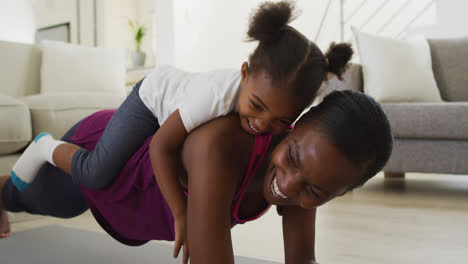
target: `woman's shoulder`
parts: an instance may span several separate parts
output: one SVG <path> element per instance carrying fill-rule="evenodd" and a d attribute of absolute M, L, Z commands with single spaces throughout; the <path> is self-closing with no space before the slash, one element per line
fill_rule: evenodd
<path fill-rule="evenodd" d="M 254 136 L 247 134 L 242 128 L 240 124 L 240 120 L 237 114 L 231 114 L 219 117 L 204 124 L 191 131 L 186 139 L 186 144 L 200 146 L 204 145 L 222 150 L 228 148 L 233 145 L 239 147 L 238 150 L 242 147 L 253 143 L 255 139 Z"/>
<path fill-rule="evenodd" d="M 190 132 L 185 141 L 182 153 L 183 157 L 191 156 L 195 155 L 199 158 L 203 159 L 204 158 L 217 157 L 218 159 L 229 158 L 228 162 L 234 164 L 239 161 L 238 158 L 243 159 L 246 154 L 251 152 L 253 148 L 255 137 L 246 133 L 241 127 L 238 115 L 234 114 L 230 114 L 215 119 L 202 125 Z"/>

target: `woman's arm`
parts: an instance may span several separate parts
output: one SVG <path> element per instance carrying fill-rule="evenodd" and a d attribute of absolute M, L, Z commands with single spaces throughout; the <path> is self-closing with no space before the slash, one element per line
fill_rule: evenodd
<path fill-rule="evenodd" d="M 201 263 L 205 264 L 216 263 L 234 263 L 233 251 L 231 237 L 231 205 L 236 189 L 236 185 L 242 174 L 242 169 L 244 165 L 241 160 L 246 157 L 239 154 L 240 145 L 236 143 L 236 137 L 222 132 L 231 129 L 227 124 L 232 122 L 225 118 L 226 122 L 217 120 L 197 129 L 190 134 L 185 143 L 183 153 L 184 165 L 187 171 L 189 187 L 187 224 L 190 261 L 194 264 Z M 221 124 L 221 128 L 216 125 Z"/>
<path fill-rule="evenodd" d="M 286 206 L 281 208 L 283 220 L 283 234 L 285 254 L 285 263 L 287 264 L 291 263 L 298 264 L 311 264 L 315 263 L 315 252 L 314 248 L 315 242 L 316 209 L 308 210 L 294 206 Z"/>
<path fill-rule="evenodd" d="M 231 219 L 230 214 L 231 203 L 235 190 L 231 187 L 236 185 L 227 181 L 225 176 L 229 177 L 234 176 L 227 172 L 218 157 L 201 155 L 212 162 L 200 163 L 197 169 L 190 170 L 189 175 L 189 187 L 188 204 L 187 227 L 188 240 L 190 245 L 189 252 L 191 263 L 195 264 L 200 263 L 206 264 L 229 263 L 234 263 L 233 252 L 230 229 L 230 223 Z"/>

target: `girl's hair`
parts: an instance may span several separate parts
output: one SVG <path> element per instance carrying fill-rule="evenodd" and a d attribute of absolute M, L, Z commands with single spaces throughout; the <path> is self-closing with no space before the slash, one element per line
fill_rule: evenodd
<path fill-rule="evenodd" d="M 351 189 L 359 187 L 381 170 L 387 162 L 391 154 L 393 146 L 393 139 L 389 122 L 386 115 L 380 105 L 371 97 L 363 93 L 351 90 L 334 91 L 325 97 L 323 101 L 318 105 L 310 109 L 300 120 L 297 124 L 304 124 L 304 122 L 316 122 L 318 129 L 324 132 L 344 155 L 355 164 L 360 167 L 365 166 L 365 172 L 360 180 L 352 185 Z"/>
<path fill-rule="evenodd" d="M 258 46 L 249 57 L 249 62 L 250 66 L 248 72 L 254 74 L 264 71 L 275 83 L 291 85 L 293 94 L 298 97 L 304 98 L 304 107 L 312 103 L 315 96 L 323 81 L 327 79 L 328 73 L 334 73 L 341 81 L 341 75 L 345 70 L 353 54 L 353 51 L 350 44 L 346 43 L 342 43 L 338 44 L 332 43 L 325 55 L 321 51 L 314 43 L 310 41 L 302 34 L 288 24 L 296 18 L 294 13 L 295 9 L 294 3 L 290 1 L 275 2 L 263 2 L 250 18 L 249 27 L 247 34 L 249 41 L 259 41 Z"/>

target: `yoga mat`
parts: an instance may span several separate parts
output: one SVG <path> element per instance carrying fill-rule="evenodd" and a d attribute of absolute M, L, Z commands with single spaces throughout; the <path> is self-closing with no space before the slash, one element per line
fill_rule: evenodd
<path fill-rule="evenodd" d="M 105 233 L 92 232 L 78 229 L 64 227 L 56 225 L 51 225 L 43 227 L 14 233 L 11 237 L 5 239 L 0 239 L 0 263 L 11 264 L 24 264 L 28 263 L 41 264 L 131 264 L 135 263 L 142 264 L 151 264 L 182 263 L 182 251 L 179 255 L 178 261 L 172 258 L 173 246 L 156 241 L 152 241 L 142 246 L 136 247 L 130 247 L 119 243 Z M 238 256 L 235 256 L 235 263 L 244 264 L 279 264 L 274 262 Z"/>

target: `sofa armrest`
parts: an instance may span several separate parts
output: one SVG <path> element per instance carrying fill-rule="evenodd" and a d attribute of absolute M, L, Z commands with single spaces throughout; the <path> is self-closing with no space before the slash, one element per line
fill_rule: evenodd
<path fill-rule="evenodd" d="M 32 139 L 32 134 L 30 113 L 27 105 L 24 103 L 13 97 L 4 95 L 0 95 L 0 155 L 13 153 L 25 147 Z"/>
<path fill-rule="evenodd" d="M 48 132 L 57 138 L 61 138 L 72 126 L 85 117 L 100 110 L 109 109 L 114 109 L 118 108 L 125 98 L 124 96 L 105 93 L 49 93 L 47 94 L 40 94 L 21 98 L 29 107 L 31 111 L 32 125 L 33 136 L 35 136 L 42 132 Z"/>

